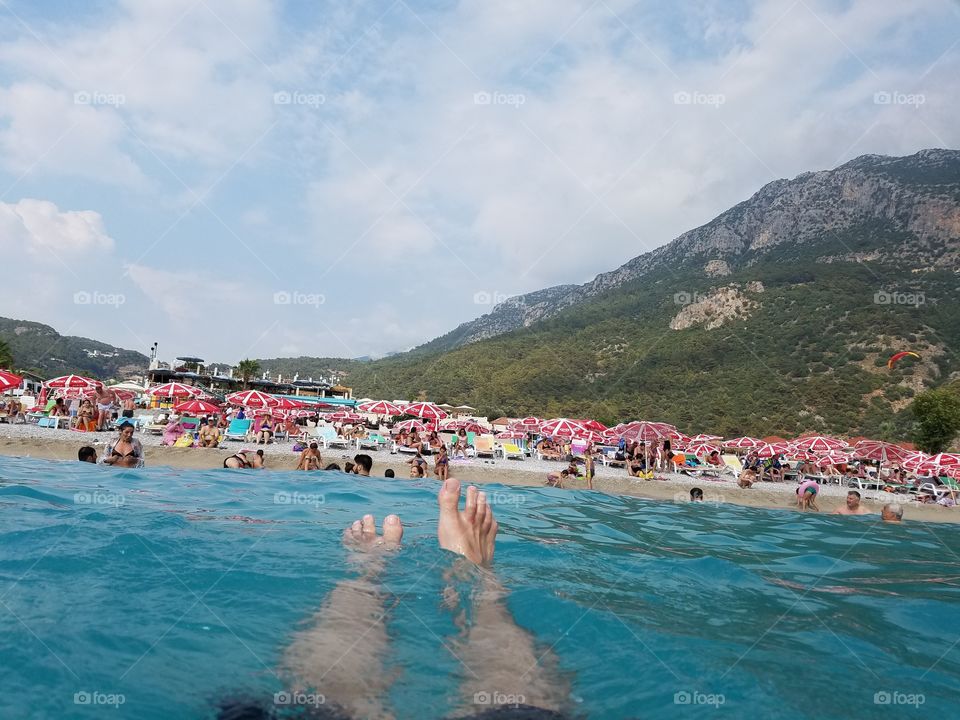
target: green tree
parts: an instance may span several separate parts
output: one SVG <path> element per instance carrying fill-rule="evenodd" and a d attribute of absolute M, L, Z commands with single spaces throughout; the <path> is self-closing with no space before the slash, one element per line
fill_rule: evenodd
<path fill-rule="evenodd" d="M 244 389 L 248 389 L 250 380 L 260 373 L 261 368 L 260 364 L 256 360 L 248 359 L 244 359 L 239 362 L 236 369 L 244 384 Z"/>
<path fill-rule="evenodd" d="M 911 410 L 917 424 L 914 435 L 917 446 L 926 453 L 940 453 L 948 449 L 952 441 L 960 431 L 960 396 L 950 390 L 943 388 L 924 392 L 916 396 L 911 406 Z"/>
<path fill-rule="evenodd" d="M 5 340 L 0 340 L 0 368 L 11 370 L 13 370 L 13 365 L 14 361 L 12 353 L 8 344 Z"/>

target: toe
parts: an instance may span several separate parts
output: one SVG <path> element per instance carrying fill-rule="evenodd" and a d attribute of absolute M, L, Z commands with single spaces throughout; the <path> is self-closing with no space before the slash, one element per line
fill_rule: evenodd
<path fill-rule="evenodd" d="M 438 496 L 438 503 L 441 511 L 441 515 L 448 514 L 455 514 L 458 509 L 461 490 L 460 480 L 453 478 L 448 478 L 443 484 Z"/>
<path fill-rule="evenodd" d="M 467 489 L 465 506 L 463 515 L 466 520 L 472 523 L 476 517 L 478 498 L 478 491 L 476 487 L 471 485 Z"/>
<path fill-rule="evenodd" d="M 383 524 L 383 538 L 386 543 L 393 544 L 399 544 L 402 538 L 403 532 L 403 527 L 399 516 L 392 514 L 385 517 Z"/>
<path fill-rule="evenodd" d="M 372 514 L 367 514 L 363 516 L 362 523 L 362 533 L 364 537 L 369 537 L 371 538 L 376 536 L 376 528 L 375 519 Z"/>

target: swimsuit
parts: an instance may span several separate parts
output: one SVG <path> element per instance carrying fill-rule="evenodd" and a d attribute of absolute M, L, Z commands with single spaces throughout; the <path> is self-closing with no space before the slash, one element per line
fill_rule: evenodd
<path fill-rule="evenodd" d="M 815 495 L 819 492 L 819 486 L 817 482 L 813 480 L 808 480 L 799 485 L 797 490 L 797 494 L 802 496 L 803 494 L 808 493 Z"/>
<path fill-rule="evenodd" d="M 245 455 L 242 453 L 237 453 L 225 459 L 223 465 L 224 468 L 233 469 L 227 463 L 228 460 L 235 458 L 240 461 L 241 465 L 239 469 L 247 469 L 252 467 L 252 464 L 247 461 Z"/>

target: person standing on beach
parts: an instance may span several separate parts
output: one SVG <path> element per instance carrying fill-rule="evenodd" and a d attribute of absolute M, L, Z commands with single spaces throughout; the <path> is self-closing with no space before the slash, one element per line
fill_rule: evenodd
<path fill-rule="evenodd" d="M 813 480 L 807 480 L 799 485 L 796 491 L 798 508 L 803 512 L 811 508 L 815 511 L 819 512 L 819 508 L 816 504 L 816 498 L 819 492 L 820 488 L 819 484 Z"/>
<path fill-rule="evenodd" d="M 123 401 L 123 407 L 122 411 L 121 416 L 128 419 L 133 418 L 136 405 L 132 396 Z"/>
<path fill-rule="evenodd" d="M 102 386 L 97 391 L 96 396 L 97 422 L 97 427 L 98 431 L 104 431 L 112 418 L 114 395 L 108 388 Z"/>
<path fill-rule="evenodd" d="M 588 489 L 593 491 L 593 480 L 595 473 L 595 464 L 593 443 L 589 443 L 584 454 L 584 473 L 587 483 Z"/>

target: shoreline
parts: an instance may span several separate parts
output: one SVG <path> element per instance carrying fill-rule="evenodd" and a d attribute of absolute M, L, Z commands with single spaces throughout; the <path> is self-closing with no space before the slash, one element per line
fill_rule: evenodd
<path fill-rule="evenodd" d="M 623 469 L 615 469 L 598 465 L 594 485 L 596 492 L 637 497 L 658 501 L 687 502 L 691 487 L 703 488 L 705 502 L 796 511 L 794 485 L 765 483 L 749 489 L 740 488 L 732 479 L 716 480 L 661 473 L 653 481 L 630 478 Z M 544 487 L 547 472 L 563 468 L 561 463 L 528 459 L 524 461 L 499 459 L 493 460 L 451 461 L 450 476 L 472 484 L 498 483 L 502 485 L 524 487 Z M 92 445 L 101 455 L 107 440 L 115 437 L 114 433 L 83 434 L 70 431 L 43 431 L 54 436 L 44 437 L 24 433 L 20 438 L 4 434 L 0 428 L 0 456 L 33 458 L 76 462 L 79 446 Z M 159 446 L 159 436 L 138 435 L 143 444 L 147 467 L 165 466 L 181 469 L 222 469 L 223 460 L 241 449 L 257 447 L 242 443 L 230 443 L 227 449 L 178 448 Z M 885 502 L 902 501 L 905 521 L 960 523 L 958 508 L 947 508 L 937 505 L 920 505 L 893 494 L 863 491 L 862 505 L 877 514 Z M 372 477 L 382 477 L 386 468 L 392 468 L 401 482 L 408 477 L 407 456 L 365 451 L 374 459 Z M 267 469 L 295 470 L 298 454 L 291 451 L 292 443 L 266 445 L 265 454 Z M 824 485 L 818 498 L 822 513 L 828 513 L 845 503 L 846 486 Z M 322 452 L 325 463 L 335 462 L 341 465 L 356 454 L 357 450 L 329 449 Z M 586 481 L 581 477 L 567 483 L 565 489 L 586 491 Z M 433 463 L 428 458 L 428 470 L 432 472 Z"/>

